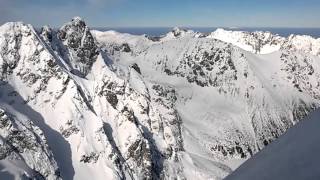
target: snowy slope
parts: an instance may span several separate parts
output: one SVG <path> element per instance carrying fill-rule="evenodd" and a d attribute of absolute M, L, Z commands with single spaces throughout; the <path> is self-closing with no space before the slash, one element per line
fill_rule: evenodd
<path fill-rule="evenodd" d="M 27 151 L 33 155 L 25 157 L 25 151 L 16 153 L 24 157 L 22 162 L 17 157 L 13 160 L 24 166 L 12 165 L 10 155 L 1 156 L 0 165 L 6 168 L 16 166 L 16 171 L 10 173 L 19 176 L 33 174 L 60 179 L 179 179 L 220 179 L 228 175 L 240 164 L 278 137 L 320 105 L 320 58 L 304 51 L 282 48 L 267 54 L 258 54 L 214 38 L 209 38 L 199 33 L 176 28 L 162 37 L 137 36 L 113 31 L 102 32 L 89 29 L 81 18 L 76 17 L 56 31 L 46 26 L 37 33 L 32 26 L 20 22 L 6 23 L 0 27 L 0 108 L 14 117 L 13 122 L 26 121 L 42 131 L 42 140 L 31 147 L 40 147 L 47 151 L 47 164 L 44 168 L 36 163 L 41 159 L 34 151 Z M 8 133 L 7 129 L 1 128 L 1 132 Z M 0 135 L 6 140 L 11 136 Z M 277 36 L 269 34 L 269 39 Z"/>
<path fill-rule="evenodd" d="M 254 156 L 242 165 L 229 176 L 225 180 L 233 180 L 231 179 L 239 180 L 256 179 L 267 180 L 272 179 L 277 180 L 286 179 L 297 180 L 306 179 L 304 180 L 319 179 L 320 177 L 319 165 L 320 157 L 315 153 L 320 151 L 320 140 L 319 136 L 320 116 L 320 112 L 318 109 L 316 112 L 312 113 L 300 123 L 286 132 L 286 133 L 273 143 Z"/>

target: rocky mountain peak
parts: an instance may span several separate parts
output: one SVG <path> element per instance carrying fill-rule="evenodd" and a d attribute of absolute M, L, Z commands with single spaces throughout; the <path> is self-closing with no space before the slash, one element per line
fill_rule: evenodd
<path fill-rule="evenodd" d="M 68 62 L 72 69 L 72 73 L 83 76 L 87 75 L 98 54 L 98 48 L 90 31 L 85 22 L 79 17 L 75 17 L 69 22 L 62 26 L 58 32 L 58 39 L 62 41 L 64 52 L 62 51 L 63 56 L 68 58 Z"/>
<path fill-rule="evenodd" d="M 70 22 L 68 22 L 65 24 L 60 28 L 60 31 L 67 31 L 71 29 L 79 33 L 84 33 L 86 29 L 87 28 L 88 28 L 84 20 L 83 20 L 79 17 L 75 17 L 73 18 L 72 18 Z M 61 39 L 64 39 L 64 37 L 61 37 Z"/>
<path fill-rule="evenodd" d="M 177 37 L 181 35 L 182 33 L 186 33 L 188 31 L 186 29 L 182 29 L 178 27 L 174 27 L 171 32 L 173 33 L 175 37 Z"/>
<path fill-rule="evenodd" d="M 51 42 L 52 40 L 52 32 L 53 32 L 51 28 L 50 27 L 46 25 L 47 26 L 43 26 L 41 29 L 40 34 L 43 39 L 47 42 Z"/>
<path fill-rule="evenodd" d="M 74 25 L 82 26 L 86 26 L 85 22 L 84 21 L 81 17 L 77 16 L 75 17 L 73 17 L 71 21 L 73 24 L 74 22 Z"/>
<path fill-rule="evenodd" d="M 174 27 L 173 29 L 161 38 L 162 41 L 166 41 L 176 39 L 187 37 L 191 38 L 195 38 L 204 37 L 204 35 L 202 33 L 196 32 L 192 30 L 184 29 L 185 28 Z"/>

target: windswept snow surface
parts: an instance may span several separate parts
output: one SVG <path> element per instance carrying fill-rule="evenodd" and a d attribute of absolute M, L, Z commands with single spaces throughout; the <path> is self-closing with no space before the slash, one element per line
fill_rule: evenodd
<path fill-rule="evenodd" d="M 308 39 L 314 43 L 303 45 L 295 43 L 298 39 L 291 40 L 260 31 L 253 34 L 242 32 L 212 33 L 226 36 L 232 33 L 238 44 L 225 38 L 212 37 L 197 32 L 176 28 L 161 37 L 138 36 L 110 31 L 102 32 L 89 29 L 81 18 L 76 17 L 56 31 L 46 26 L 37 32 L 32 26 L 18 22 L 6 23 L 0 27 L 0 118 L 0 133 L 2 141 L 0 148 L 0 164 L 5 175 L 12 174 L 11 177 L 24 176 L 41 179 L 178 179 L 221 179 L 229 174 L 243 162 L 262 149 L 311 112 L 320 106 L 320 59 L 316 52 L 317 46 L 316 40 Z M 16 171 L 7 171 L 8 167 L 16 167 Z M 242 43 L 251 45 L 245 48 Z M 311 45 L 315 50 L 309 51 Z"/>
<path fill-rule="evenodd" d="M 225 180 L 246 180 L 250 179 L 269 180 L 285 180 L 283 179 L 292 180 L 311 180 L 320 179 L 320 171 L 319 167 L 320 157 L 316 152 L 320 152 L 320 133 L 319 129 L 320 125 L 320 109 L 311 114 L 301 122 L 287 131 L 284 135 L 255 155 L 243 164 L 230 175 Z"/>

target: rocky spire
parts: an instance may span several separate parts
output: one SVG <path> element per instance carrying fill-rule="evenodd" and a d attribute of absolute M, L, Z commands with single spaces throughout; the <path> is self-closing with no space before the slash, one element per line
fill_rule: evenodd
<path fill-rule="evenodd" d="M 90 70 L 92 65 L 94 62 L 98 54 L 98 48 L 90 31 L 90 30 L 83 20 L 79 17 L 74 17 L 71 21 L 62 26 L 58 32 L 57 37 L 61 40 L 68 51 L 67 52 L 69 58 L 69 62 L 68 62 L 72 69 L 73 74 L 74 73 L 82 76 L 86 76 Z"/>
<path fill-rule="evenodd" d="M 44 26 L 41 28 L 40 35 L 43 39 L 45 41 L 48 43 L 51 43 L 52 41 L 53 36 L 52 38 L 52 36 L 53 32 L 51 28 L 50 27 L 46 25 L 47 26 Z"/>

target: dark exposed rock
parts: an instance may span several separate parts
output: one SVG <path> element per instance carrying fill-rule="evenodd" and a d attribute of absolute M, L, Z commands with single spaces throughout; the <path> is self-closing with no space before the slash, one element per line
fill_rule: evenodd
<path fill-rule="evenodd" d="M 87 163 L 96 163 L 99 158 L 99 154 L 98 154 L 94 152 L 89 153 L 91 154 L 86 154 L 81 156 L 80 161 L 80 162 Z"/>
<path fill-rule="evenodd" d="M 141 71 L 139 67 L 136 63 L 135 63 L 130 66 L 134 69 L 136 69 L 134 70 L 140 74 L 141 74 Z"/>
<path fill-rule="evenodd" d="M 79 72 L 84 76 L 89 73 L 90 69 L 96 58 L 99 53 L 98 47 L 95 42 L 90 30 L 82 19 L 78 17 L 74 17 L 72 21 L 68 23 L 61 27 L 57 34 L 58 38 L 62 41 L 66 48 L 72 52 L 69 55 L 69 63 L 73 69 L 73 72 Z M 66 56 L 68 55 L 63 55 Z"/>
<path fill-rule="evenodd" d="M 136 120 L 136 116 L 135 118 L 134 113 L 130 108 L 129 110 L 127 106 L 125 106 L 121 111 L 122 114 L 126 117 L 127 117 L 128 120 L 136 124 L 137 123 Z"/>
<path fill-rule="evenodd" d="M 64 128 L 60 128 L 61 133 L 63 136 L 63 137 L 67 138 L 71 136 L 73 134 L 75 134 L 79 132 L 80 130 L 74 125 L 71 126 L 65 129 Z"/>
<path fill-rule="evenodd" d="M 3 45 L 0 54 L 2 57 L 4 61 L 0 71 L 2 76 L 1 75 L 1 80 L 7 74 L 11 74 L 13 69 L 17 66 L 17 64 L 20 59 L 20 55 L 19 51 L 21 44 L 22 36 L 24 35 L 17 30 L 15 30 L 11 35 L 11 33 L 4 36 L 5 39 L 3 43 L 5 43 L 5 45 Z M 13 44 L 13 46 L 12 48 L 8 48 L 9 46 L 9 44 Z M 14 25 L 15 28 L 19 28 L 17 25 L 17 27 Z"/>
<path fill-rule="evenodd" d="M 52 178 L 59 179 L 60 173 L 52 154 L 49 150 L 46 140 L 43 136 L 42 132 L 28 120 L 22 122 L 22 121 L 16 119 L 11 115 L 0 109 L 0 135 L 1 139 L 0 154 L 0 160 L 7 158 L 13 160 L 17 160 L 24 161 L 29 168 L 33 170 L 37 179 L 46 179 L 50 176 L 52 180 Z M 34 158 L 31 157 L 34 156 Z"/>
<path fill-rule="evenodd" d="M 146 141 L 142 140 L 137 140 L 129 147 L 128 151 L 129 155 L 128 157 L 133 158 L 135 162 L 136 162 L 138 166 L 143 167 L 142 171 L 144 179 L 153 179 L 153 171 L 156 171 L 156 169 L 153 169 L 152 164 L 152 160 L 150 163 L 150 161 L 152 158 L 150 149 Z"/>
<path fill-rule="evenodd" d="M 52 42 L 53 37 L 53 33 L 52 29 L 48 26 L 45 26 L 41 28 L 40 34 L 43 39 L 47 42 L 49 43 Z"/>
<path fill-rule="evenodd" d="M 159 42 L 160 41 L 162 37 L 154 36 L 147 36 L 148 39 L 154 42 Z"/>
<path fill-rule="evenodd" d="M 124 43 L 123 45 L 122 43 L 121 50 L 124 52 L 131 52 L 130 46 L 126 43 Z"/>
<path fill-rule="evenodd" d="M 131 49 L 128 43 L 124 43 L 120 45 L 114 45 L 113 48 L 114 51 L 119 51 L 128 53 L 131 52 Z"/>
<path fill-rule="evenodd" d="M 213 48 L 209 51 L 200 48 L 202 47 L 195 48 L 195 52 L 190 55 L 185 55 L 184 59 L 182 59 L 179 66 L 173 72 L 169 69 L 165 69 L 166 74 L 171 75 L 175 74 L 179 76 L 184 77 L 191 83 L 195 83 L 201 87 L 210 86 L 221 86 L 224 84 L 231 83 L 237 79 L 237 71 L 231 57 L 231 49 L 228 45 L 225 49 L 219 48 Z M 216 77 L 211 75 L 213 70 L 215 70 Z"/>
<path fill-rule="evenodd" d="M 107 100 L 112 106 L 115 110 L 118 103 L 118 99 L 116 94 L 110 91 L 107 91 L 105 94 L 105 96 Z"/>

